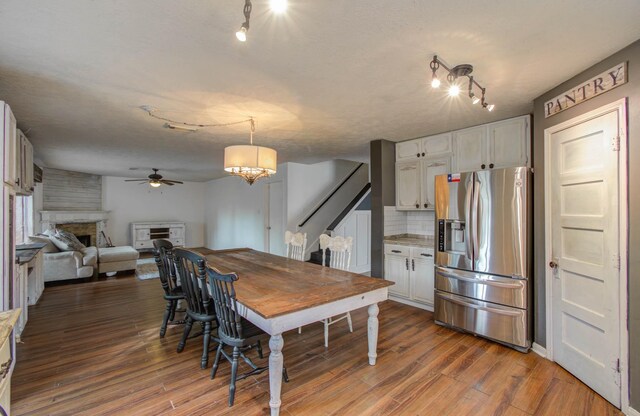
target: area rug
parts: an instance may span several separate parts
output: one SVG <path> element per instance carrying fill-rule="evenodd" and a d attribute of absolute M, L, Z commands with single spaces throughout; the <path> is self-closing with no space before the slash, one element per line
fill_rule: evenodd
<path fill-rule="evenodd" d="M 136 270 L 135 272 L 138 279 L 143 280 L 158 278 L 159 274 L 157 266 L 154 258 L 137 259 Z"/>

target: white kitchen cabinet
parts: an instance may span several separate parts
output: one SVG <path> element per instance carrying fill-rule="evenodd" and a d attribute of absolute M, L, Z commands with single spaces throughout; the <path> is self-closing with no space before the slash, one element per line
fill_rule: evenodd
<path fill-rule="evenodd" d="M 422 208 L 427 209 L 435 209 L 435 176 L 450 173 L 450 157 L 439 158 L 429 159 L 421 161 L 422 169 L 422 188 L 421 192 Z"/>
<path fill-rule="evenodd" d="M 185 242 L 186 227 L 184 222 L 158 221 L 160 222 L 141 222 L 131 223 L 132 244 L 135 249 L 153 249 L 153 240 L 158 239 L 167 239 L 175 246 L 184 246 Z"/>
<path fill-rule="evenodd" d="M 434 271 L 433 248 L 413 247 L 399 245 L 385 244 L 384 276 L 386 280 L 393 281 L 395 285 L 389 287 L 390 298 L 398 301 L 430 310 L 433 308 L 434 290 Z"/>
<path fill-rule="evenodd" d="M 396 161 L 398 162 L 412 160 L 419 158 L 422 151 L 420 138 L 408 141 L 402 142 L 396 144 Z"/>
<path fill-rule="evenodd" d="M 448 155 L 453 151 L 452 144 L 452 135 L 453 134 L 449 133 L 442 134 L 426 137 L 422 139 L 422 152 L 424 152 L 424 157 L 429 158 L 436 156 Z"/>
<path fill-rule="evenodd" d="M 16 120 L 8 104 L 0 101 L 4 118 L 3 156 L 4 167 L 3 172 L 3 181 L 10 186 L 14 188 L 17 174 L 16 169 L 17 135 Z"/>
<path fill-rule="evenodd" d="M 454 146 L 454 156 L 455 164 L 454 168 L 455 172 L 463 172 L 480 170 L 484 168 L 487 157 L 486 126 L 480 126 L 453 132 Z"/>
<path fill-rule="evenodd" d="M 410 298 L 409 258 L 394 246 L 385 246 L 384 273 L 385 279 L 396 283 L 388 288 L 390 295 L 393 295 L 406 298 Z M 398 253 L 392 253 L 395 249 Z"/>
<path fill-rule="evenodd" d="M 421 198 L 421 162 L 417 160 L 408 162 L 396 163 L 396 208 L 399 210 L 403 210 L 416 209 L 420 208 Z"/>
<path fill-rule="evenodd" d="M 487 139 L 488 143 L 487 149 L 489 166 L 493 164 L 493 169 L 518 166 L 529 166 L 530 133 L 528 133 L 529 127 L 529 116 L 524 117 L 519 117 L 494 123 L 488 125 Z"/>
<path fill-rule="evenodd" d="M 458 131 L 453 133 L 454 149 L 454 172 L 463 172 L 519 166 L 530 166 L 530 116 L 527 115 Z"/>
<path fill-rule="evenodd" d="M 411 279 L 412 288 L 411 289 L 412 297 L 415 301 L 422 302 L 429 305 L 433 305 L 434 301 L 434 262 L 433 253 L 426 250 L 424 250 L 428 257 L 412 257 L 411 271 L 415 278 Z"/>

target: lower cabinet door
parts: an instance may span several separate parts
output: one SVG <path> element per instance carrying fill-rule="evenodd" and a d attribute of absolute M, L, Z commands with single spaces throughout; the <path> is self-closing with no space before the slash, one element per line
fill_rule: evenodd
<path fill-rule="evenodd" d="M 434 301 L 434 264 L 432 256 L 431 260 L 427 259 L 412 259 L 411 269 L 412 294 L 412 298 L 416 301 L 433 305 Z"/>
<path fill-rule="evenodd" d="M 408 265 L 409 261 L 408 257 L 401 256 L 385 255 L 385 279 L 394 282 L 395 284 L 389 287 L 389 293 L 396 296 L 410 298 L 409 269 Z"/>

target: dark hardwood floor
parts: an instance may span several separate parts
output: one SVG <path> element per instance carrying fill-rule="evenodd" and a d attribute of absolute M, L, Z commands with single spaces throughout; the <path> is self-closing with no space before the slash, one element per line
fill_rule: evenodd
<path fill-rule="evenodd" d="M 387 300 L 380 305 L 380 327 L 377 366 L 367 364 L 366 309 L 354 312 L 354 333 L 349 333 L 345 324 L 331 327 L 329 349 L 323 347 L 322 324 L 306 326 L 300 336 L 294 331 L 285 334 L 284 356 L 290 379 L 283 387 L 281 415 L 612 415 L 620 412 L 560 367 L 532 353 L 523 354 L 484 340 L 445 329 L 434 324 L 431 313 Z M 209 380 L 209 370 L 200 370 L 201 338 L 190 339 L 183 353 L 175 352 L 181 327 L 170 327 L 164 340 L 158 336 L 164 304 L 159 280 L 139 281 L 131 274 L 91 282 L 47 287 L 38 305 L 30 308 L 29 321 L 17 350 L 18 361 L 12 382 L 12 414 L 156 415 L 161 414 L 187 415 L 210 414 L 258 415 L 269 413 L 268 372 L 238 382 L 235 405 L 227 408 L 229 364 L 223 360 L 215 380 Z M 251 353 L 257 363 L 267 363 Z M 267 339 L 262 343 L 268 354 Z M 240 372 L 248 368 L 242 364 Z"/>

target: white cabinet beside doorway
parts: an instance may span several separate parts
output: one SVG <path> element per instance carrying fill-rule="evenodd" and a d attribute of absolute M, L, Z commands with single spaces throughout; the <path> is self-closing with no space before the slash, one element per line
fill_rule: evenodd
<path fill-rule="evenodd" d="M 464 172 L 522 166 L 530 166 L 530 116 L 526 115 L 453 132 L 454 150 L 454 161 L 453 168 L 455 172 Z"/>
<path fill-rule="evenodd" d="M 396 284 L 389 287 L 390 299 L 432 311 L 434 298 L 434 252 L 432 248 L 416 247 L 400 245 L 384 244 L 384 275 L 386 280 L 392 281 Z"/>

